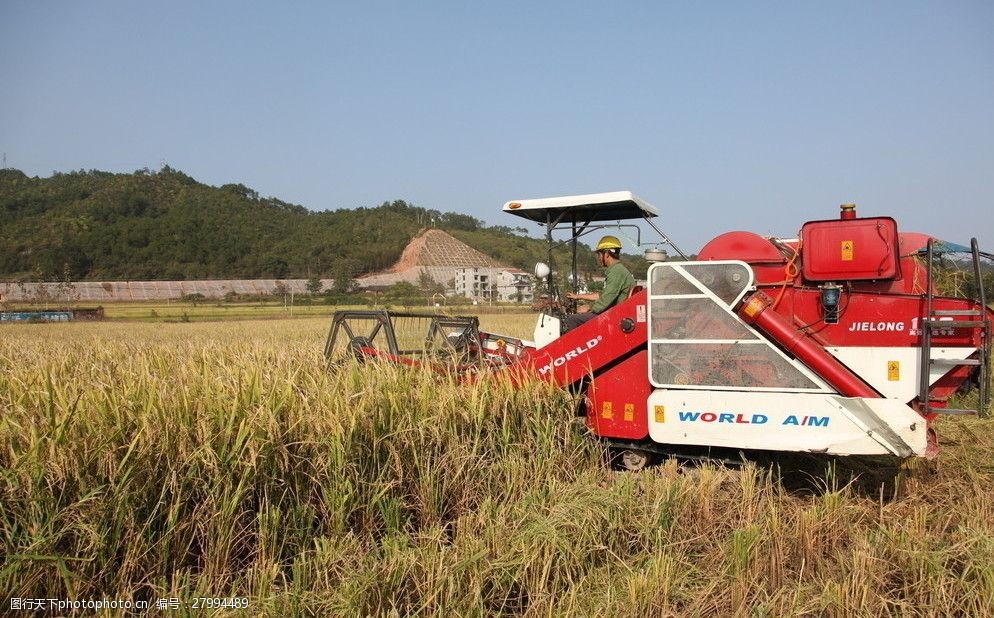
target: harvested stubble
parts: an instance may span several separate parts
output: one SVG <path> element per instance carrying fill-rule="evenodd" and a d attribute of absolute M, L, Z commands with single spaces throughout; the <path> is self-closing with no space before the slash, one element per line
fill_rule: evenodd
<path fill-rule="evenodd" d="M 902 496 L 892 500 L 858 494 L 852 487 L 830 487 L 818 494 L 794 495 L 755 467 L 736 473 L 706 467 L 689 476 L 671 464 L 638 474 L 611 472 L 597 447 L 573 418 L 568 394 L 537 384 L 514 390 L 497 381 L 466 388 L 424 373 L 379 364 L 324 372 L 320 351 L 325 320 L 172 325 L 106 324 L 32 325 L 0 328 L 0 508 L 0 597 L 141 598 L 248 595 L 252 614 L 424 615 L 988 615 L 994 598 L 994 507 L 990 421 L 945 422 L 946 447 L 938 466 L 921 466 L 906 479 Z"/>

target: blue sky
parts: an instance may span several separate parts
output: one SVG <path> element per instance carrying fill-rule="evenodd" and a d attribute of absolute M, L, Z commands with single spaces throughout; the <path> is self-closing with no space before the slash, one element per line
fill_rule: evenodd
<path fill-rule="evenodd" d="M 261 192 L 317 210 L 374 205 L 392 198 L 514 226 L 519 222 L 498 212 L 508 199 L 630 189 L 662 210 L 660 224 L 684 248 L 694 252 L 713 235 L 733 229 L 791 236 L 806 219 L 835 217 L 839 202 L 857 201 L 862 215 L 893 215 L 905 231 L 923 231 L 958 241 L 976 234 L 989 249 L 994 241 L 994 2 L 571 3 L 435 3 L 35 2 L 0 0 L 0 144 L 10 166 L 38 176 L 80 168 L 125 171 L 168 164 L 212 185 L 239 181 Z"/>

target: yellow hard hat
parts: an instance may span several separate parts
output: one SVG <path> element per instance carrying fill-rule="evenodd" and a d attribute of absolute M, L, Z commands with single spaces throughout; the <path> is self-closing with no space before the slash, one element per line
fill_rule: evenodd
<path fill-rule="evenodd" d="M 606 235 L 598 243 L 595 250 L 597 251 L 615 249 L 621 249 L 622 247 L 619 239 L 612 235 Z"/>

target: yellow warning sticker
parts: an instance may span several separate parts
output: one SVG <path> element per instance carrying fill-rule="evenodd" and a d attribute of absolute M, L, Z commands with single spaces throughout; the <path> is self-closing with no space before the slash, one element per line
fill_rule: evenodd
<path fill-rule="evenodd" d="M 841 261 L 854 261 L 854 241 L 850 240 L 843 240 L 840 245 L 841 249 Z"/>
<path fill-rule="evenodd" d="M 900 381 L 900 362 L 895 360 L 887 361 L 887 369 L 888 381 Z"/>
<path fill-rule="evenodd" d="M 604 401 L 602 404 L 602 409 L 601 416 L 606 419 L 610 419 L 613 418 L 613 403 L 609 401 Z"/>
<path fill-rule="evenodd" d="M 634 411 L 635 407 L 633 403 L 626 403 L 624 406 L 624 416 L 623 414 L 624 421 L 629 422 L 633 421 L 634 417 Z"/>
<path fill-rule="evenodd" d="M 654 417 L 656 423 L 661 423 L 665 422 L 665 406 L 661 405 L 655 405 L 654 408 Z"/>

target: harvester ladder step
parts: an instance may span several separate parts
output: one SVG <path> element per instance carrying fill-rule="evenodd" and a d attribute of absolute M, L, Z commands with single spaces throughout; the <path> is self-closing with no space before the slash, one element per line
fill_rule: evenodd
<path fill-rule="evenodd" d="M 979 371 L 979 388 L 978 413 L 985 414 L 990 404 L 990 394 L 989 390 L 991 353 L 992 341 L 989 322 L 986 313 L 988 307 L 984 280 L 980 265 L 980 252 L 976 238 L 971 238 L 971 248 L 974 274 L 980 308 L 979 312 L 983 325 L 981 329 L 981 344 L 979 352 L 979 357 L 981 364 Z"/>
<path fill-rule="evenodd" d="M 975 328 L 982 327 L 986 322 L 982 320 L 940 320 L 933 318 L 925 319 L 926 324 L 934 329 L 961 328 Z"/>
<path fill-rule="evenodd" d="M 981 317 L 985 314 L 981 311 L 975 310 L 936 310 L 931 314 L 934 316 L 966 316 Z"/>
<path fill-rule="evenodd" d="M 929 239 L 926 246 L 926 290 L 924 296 L 925 303 L 922 329 L 919 398 L 924 413 L 933 412 L 947 414 L 968 415 L 982 413 L 988 408 L 990 396 L 989 388 L 992 339 L 991 327 L 986 314 L 987 305 L 986 292 L 980 266 L 980 251 L 975 237 L 971 241 L 972 262 L 977 291 L 976 301 L 980 308 L 965 310 L 933 310 L 933 239 Z M 930 384 L 928 367 L 937 363 L 949 364 L 955 366 L 979 366 L 979 400 L 977 410 L 967 410 L 944 408 L 931 408 L 930 403 Z M 932 337 L 944 337 L 943 330 L 951 328 L 973 328 L 979 330 L 980 342 L 978 358 L 960 360 L 932 358 Z M 974 319 L 952 319 L 948 318 L 978 318 Z"/>
<path fill-rule="evenodd" d="M 980 366 L 983 364 L 982 360 L 973 358 L 963 359 L 954 359 L 932 358 L 929 361 L 934 364 L 948 364 L 958 366 Z"/>

